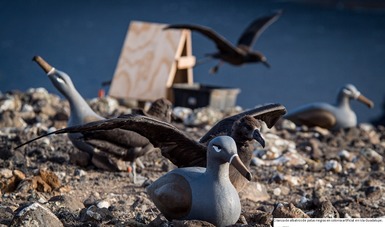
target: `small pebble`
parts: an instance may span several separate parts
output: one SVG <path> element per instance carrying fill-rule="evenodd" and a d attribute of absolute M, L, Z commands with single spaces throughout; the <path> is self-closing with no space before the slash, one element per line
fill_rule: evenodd
<path fill-rule="evenodd" d="M 107 208 L 107 210 L 110 206 L 110 203 L 104 200 L 97 203 L 97 205 L 98 208 Z"/>
<path fill-rule="evenodd" d="M 330 160 L 325 163 L 325 169 L 328 171 L 332 171 L 336 173 L 340 173 L 342 171 L 342 167 L 340 163 L 338 161 L 334 160 Z"/>

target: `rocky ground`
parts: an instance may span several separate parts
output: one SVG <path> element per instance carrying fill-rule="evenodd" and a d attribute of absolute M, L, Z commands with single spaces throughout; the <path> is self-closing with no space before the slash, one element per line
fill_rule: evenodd
<path fill-rule="evenodd" d="M 176 221 L 168 222 L 158 211 L 145 192 L 146 186 L 174 167 L 170 162 L 157 153 L 148 154 L 141 158 L 145 168 L 139 168 L 135 184 L 131 172 L 109 172 L 98 170 L 80 157 L 80 153 L 71 144 L 66 135 L 58 135 L 41 139 L 17 150 L 12 149 L 17 145 L 39 135 L 65 126 L 69 113 L 68 103 L 42 89 L 32 89 L 25 92 L 9 92 L 0 96 L 0 226 L 187 226 L 210 226 L 209 223 L 198 221 Z M 256 149 L 251 170 L 253 176 L 252 183 L 240 194 L 242 205 L 242 214 L 236 226 L 271 226 L 273 218 L 286 217 L 331 218 L 370 218 L 385 217 L 385 176 L 384 167 L 385 145 L 385 127 L 362 124 L 357 127 L 333 132 L 319 128 L 296 127 L 290 121 L 280 121 L 273 129 L 262 130 L 267 143 L 265 148 Z M 173 123 L 197 139 L 204 134 L 213 123 L 228 114 L 205 108 L 194 111 L 178 108 L 173 110 L 185 121 Z M 95 111 L 106 117 L 114 117 L 124 113 L 129 113 L 130 109 L 109 98 L 88 101 Z"/>

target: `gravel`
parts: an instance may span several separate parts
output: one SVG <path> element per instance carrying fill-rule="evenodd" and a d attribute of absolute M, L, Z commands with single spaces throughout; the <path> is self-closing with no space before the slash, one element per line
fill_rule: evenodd
<path fill-rule="evenodd" d="M 175 167 L 159 153 L 150 153 L 140 158 L 145 168 L 139 167 L 136 185 L 130 172 L 107 172 L 98 169 L 87 162 L 79 163 L 79 156 L 83 154 L 73 147 L 66 135 L 53 136 L 38 140 L 17 150 L 12 149 L 23 142 L 50 131 L 65 127 L 69 112 L 68 102 L 55 95 L 49 94 L 45 89 L 39 88 L 24 92 L 16 91 L 8 92 L 0 96 L 0 226 L 43 226 L 194 226 L 211 226 L 211 224 L 197 220 L 189 221 L 168 221 L 160 213 L 144 191 L 145 187 L 165 173 Z M 320 128 L 299 127 L 286 120 L 282 120 L 271 129 L 264 129 L 263 134 L 266 140 L 266 148 L 259 147 L 255 152 L 251 168 L 253 179 L 246 189 L 240 193 L 242 208 L 242 213 L 237 225 L 250 226 L 271 226 L 273 218 L 284 217 L 329 218 L 372 218 L 385 217 L 385 174 L 384 167 L 385 145 L 385 127 L 362 124 L 354 128 L 331 131 Z M 184 119 L 173 123 L 196 139 L 203 135 L 215 121 L 241 110 L 238 106 L 231 112 L 224 113 L 208 108 L 189 110 L 178 107 L 173 110 Z M 91 107 L 102 116 L 111 118 L 131 111 L 129 107 L 119 105 L 117 101 L 111 98 L 89 100 Z"/>

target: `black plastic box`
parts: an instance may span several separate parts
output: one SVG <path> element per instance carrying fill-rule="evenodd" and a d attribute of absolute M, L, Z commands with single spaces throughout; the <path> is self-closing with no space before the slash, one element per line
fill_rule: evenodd
<path fill-rule="evenodd" d="M 241 90 L 237 88 L 231 88 L 214 86 L 197 84 L 197 83 L 191 85 L 182 83 L 180 84 L 174 84 L 173 87 L 174 101 L 174 105 L 177 106 L 187 107 L 193 109 L 207 106 L 221 110 L 227 110 L 235 106 L 237 97 Z"/>

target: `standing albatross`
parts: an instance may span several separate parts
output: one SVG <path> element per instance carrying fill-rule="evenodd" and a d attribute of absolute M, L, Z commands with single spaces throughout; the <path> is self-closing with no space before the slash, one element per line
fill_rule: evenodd
<path fill-rule="evenodd" d="M 216 73 L 223 62 L 238 66 L 247 63 L 263 63 L 266 67 L 270 67 L 270 65 L 267 61 L 266 57 L 260 52 L 252 50 L 252 48 L 256 41 L 266 28 L 278 19 L 282 13 L 282 11 L 279 11 L 270 15 L 258 18 L 253 21 L 244 31 L 238 40 L 236 47 L 234 45 L 212 29 L 208 27 L 198 25 L 186 24 L 177 24 L 169 25 L 163 29 L 189 29 L 200 33 L 215 43 L 218 50 L 218 52 L 211 54 L 206 55 L 212 58 L 220 59 L 220 62 L 209 71 L 212 73 Z"/>
<path fill-rule="evenodd" d="M 350 104 L 351 99 L 355 99 L 365 104 L 370 108 L 374 106 L 373 102 L 360 93 L 355 86 L 351 84 L 347 84 L 341 88 L 339 92 L 337 97 L 337 101 L 335 105 L 323 102 L 311 103 L 297 108 L 289 112 L 285 117 L 287 119 L 293 122 L 298 125 L 305 125 L 311 127 L 317 126 L 328 129 L 334 130 L 342 128 L 356 127 L 357 123 L 357 118 L 355 112 L 351 109 Z"/>
<path fill-rule="evenodd" d="M 263 138 L 260 133 L 261 121 L 264 121 L 269 128 L 273 127 L 274 125 L 286 111 L 285 107 L 279 104 L 270 104 L 252 109 L 221 120 L 210 129 L 199 141 L 195 141 L 179 129 L 172 125 L 154 118 L 141 115 L 131 114 L 122 117 L 93 122 L 87 124 L 65 128 L 36 138 L 18 146 L 19 147 L 45 136 L 53 134 L 70 133 L 77 133 L 81 132 L 85 137 L 98 133 L 102 133 L 107 135 L 114 130 L 123 131 L 127 130 L 134 131 L 146 137 L 153 145 L 161 150 L 163 156 L 167 158 L 174 164 L 179 167 L 191 167 L 198 166 L 205 167 L 207 162 L 207 145 L 214 137 L 222 135 L 231 136 L 235 141 L 237 146 L 238 154 L 245 166 L 249 167 L 254 147 L 254 141 L 259 142 L 263 147 L 265 143 Z M 235 169 L 230 167 L 230 180 L 239 192 L 245 185 L 244 177 Z"/>
<path fill-rule="evenodd" d="M 148 139 L 132 131 L 122 131 L 114 130 L 105 135 L 101 133 L 96 133 L 86 136 L 80 132 L 78 133 L 69 133 L 68 136 L 74 146 L 80 150 L 88 153 L 91 157 L 91 161 L 96 167 L 111 171 L 128 170 L 121 167 L 118 162 L 125 161 L 133 162 L 133 172 L 135 176 L 135 162 L 137 158 L 155 149 Z M 104 120 L 106 119 L 93 111 L 84 99 L 79 93 L 72 82 L 71 78 L 65 73 L 54 68 L 38 55 L 33 58 L 47 74 L 52 83 L 63 96 L 68 100 L 70 107 L 70 117 L 67 124 L 68 127 L 78 125 L 80 125 L 99 120 Z M 137 112 L 164 120 L 171 121 L 171 102 L 164 99 L 159 99 L 153 102 L 147 113 L 139 110 Z M 110 143 L 107 138 L 113 139 L 117 143 Z"/>

